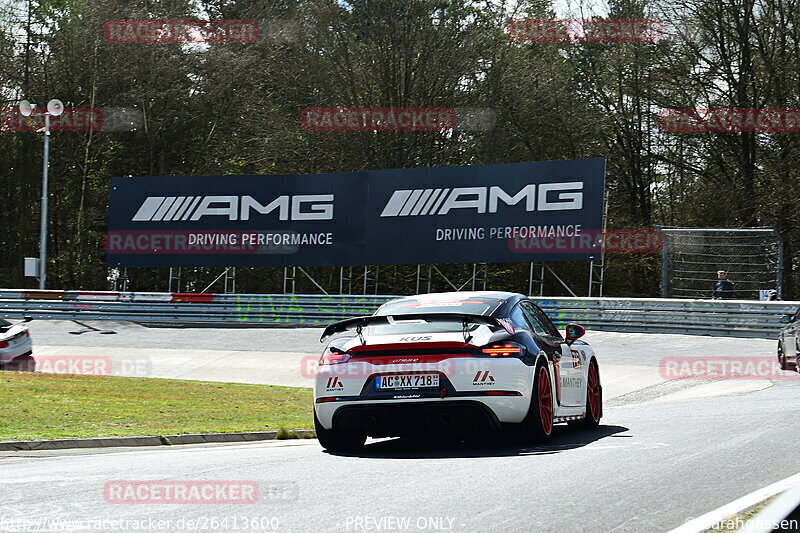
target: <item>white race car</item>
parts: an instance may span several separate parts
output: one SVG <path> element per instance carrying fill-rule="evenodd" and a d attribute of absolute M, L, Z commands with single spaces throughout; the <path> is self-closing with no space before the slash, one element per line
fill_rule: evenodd
<path fill-rule="evenodd" d="M 32 344 L 29 331 L 25 324 L 33 319 L 29 317 L 25 317 L 23 321 L 16 323 L 12 323 L 0 318 L 0 369 L 12 362 L 15 358 L 32 355 Z"/>
<path fill-rule="evenodd" d="M 403 436 L 436 432 L 455 433 L 484 432 L 514 425 L 529 442 L 547 441 L 555 423 L 568 422 L 597 427 L 602 415 L 602 392 L 597 361 L 590 345 L 578 340 L 586 330 L 577 324 L 569 324 L 563 337 L 547 316 L 533 301 L 520 294 L 501 292 L 456 292 L 413 296 L 393 300 L 380 307 L 374 315 L 335 322 L 325 329 L 320 341 L 338 335 L 326 347 L 318 365 L 314 389 L 314 421 L 320 445 L 332 451 L 355 449 L 363 445 L 367 437 Z"/>

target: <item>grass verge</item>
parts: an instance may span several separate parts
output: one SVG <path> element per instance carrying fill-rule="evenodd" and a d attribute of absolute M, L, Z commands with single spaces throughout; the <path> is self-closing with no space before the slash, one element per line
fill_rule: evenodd
<path fill-rule="evenodd" d="M 13 372 L 0 372 L 0 440 L 35 440 L 69 438 L 262 431 L 276 431 L 280 428 L 313 429 L 311 389 L 260 385 L 162 379 Z"/>
<path fill-rule="evenodd" d="M 746 522 L 754 517 L 780 495 L 776 495 L 741 512 L 727 517 L 719 522 L 716 526 L 710 529 L 706 530 L 706 533 L 733 532 L 742 528 Z"/>

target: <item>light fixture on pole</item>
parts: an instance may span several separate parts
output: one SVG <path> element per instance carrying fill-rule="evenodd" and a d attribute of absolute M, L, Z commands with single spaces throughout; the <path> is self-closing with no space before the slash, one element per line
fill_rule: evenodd
<path fill-rule="evenodd" d="M 40 247 L 39 270 L 39 289 L 45 289 L 46 267 L 47 222 L 48 210 L 48 178 L 49 156 L 50 116 L 58 116 L 62 114 L 64 110 L 63 104 L 60 100 L 52 99 L 47 105 L 47 111 L 43 113 L 45 118 L 44 139 L 43 178 L 41 216 Z M 24 100 L 20 102 L 19 108 L 22 115 L 27 117 L 31 115 L 36 106 L 28 101 Z"/>

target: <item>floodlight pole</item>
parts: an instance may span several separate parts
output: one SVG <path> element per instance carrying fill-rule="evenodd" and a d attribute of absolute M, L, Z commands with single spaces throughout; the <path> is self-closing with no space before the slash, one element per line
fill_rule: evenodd
<path fill-rule="evenodd" d="M 40 245 L 40 255 L 38 272 L 39 276 L 39 288 L 44 290 L 46 281 L 47 233 L 48 198 L 49 143 L 50 131 L 50 115 L 57 116 L 61 115 L 64 111 L 63 104 L 60 100 L 54 99 L 47 103 L 46 111 L 42 113 L 45 119 L 44 138 L 43 171 L 43 178 L 41 214 Z M 27 117 L 31 115 L 36 106 L 26 100 L 22 100 L 19 107 L 20 113 Z"/>
<path fill-rule="evenodd" d="M 47 246 L 47 229 L 48 207 L 48 180 L 50 124 L 49 113 L 44 113 L 45 119 L 44 153 L 43 160 L 43 180 L 41 206 L 40 256 L 40 265 L 39 288 L 45 289 L 46 268 Z"/>

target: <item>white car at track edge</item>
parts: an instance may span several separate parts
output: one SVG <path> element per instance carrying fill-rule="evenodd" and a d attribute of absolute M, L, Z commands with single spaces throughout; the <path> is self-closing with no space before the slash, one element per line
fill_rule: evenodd
<path fill-rule="evenodd" d="M 0 369 L 12 362 L 15 358 L 29 356 L 32 354 L 32 344 L 29 330 L 25 324 L 33 319 L 26 316 L 22 321 L 14 323 L 0 318 Z"/>
<path fill-rule="evenodd" d="M 325 328 L 320 341 L 335 337 L 325 348 L 317 369 L 314 387 L 314 421 L 320 445 L 332 451 L 358 449 L 368 437 L 408 436 L 436 432 L 465 434 L 515 428 L 531 443 L 549 440 L 554 424 L 568 422 L 596 428 L 602 416 L 602 390 L 597 360 L 591 346 L 579 339 L 586 331 L 578 324 L 567 324 L 564 336 L 535 302 L 522 294 L 484 291 L 429 294 L 406 297 L 387 302 L 372 315 L 334 322 Z"/>

